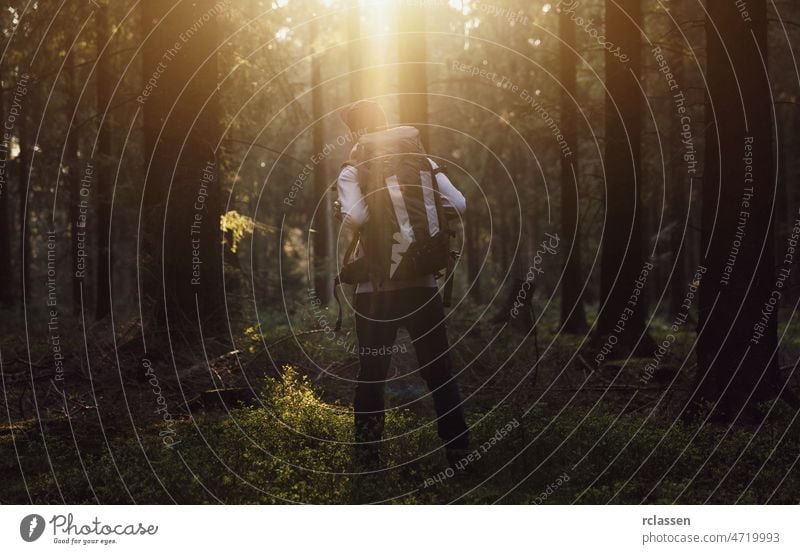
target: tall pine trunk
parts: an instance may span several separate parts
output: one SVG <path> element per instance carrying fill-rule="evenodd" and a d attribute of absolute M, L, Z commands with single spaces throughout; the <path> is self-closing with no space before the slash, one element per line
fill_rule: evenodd
<path fill-rule="evenodd" d="M 647 333 L 645 322 L 646 305 L 644 288 L 654 266 L 644 257 L 643 238 L 643 212 L 641 204 L 641 174 L 642 94 L 638 78 L 641 66 L 641 41 L 639 27 L 642 19 L 640 0 L 606 0 L 606 37 L 608 42 L 619 47 L 621 56 L 614 55 L 613 49 L 606 49 L 605 64 L 607 93 L 605 111 L 605 132 L 606 218 L 602 241 L 601 268 L 601 309 L 597 323 L 596 336 L 612 346 L 612 353 L 604 356 L 626 356 L 632 351 L 651 353 L 654 343 Z"/>
<path fill-rule="evenodd" d="M 20 257 L 20 284 L 21 290 L 20 297 L 26 305 L 29 304 L 31 292 L 31 260 L 32 254 L 30 236 L 33 231 L 28 213 L 28 203 L 32 196 L 32 192 L 29 188 L 31 157 L 27 129 L 27 117 L 23 112 L 18 118 L 19 153 L 17 159 L 19 193 Z"/>
<path fill-rule="evenodd" d="M 362 50 L 364 43 L 361 39 L 361 28 L 360 23 L 361 11 L 358 0 L 350 0 L 348 6 L 349 10 L 347 14 L 348 55 L 349 69 L 349 87 L 350 101 L 354 102 L 362 99 L 364 94 L 362 66 L 363 61 Z"/>
<path fill-rule="evenodd" d="M 581 272 L 581 244 L 578 225 L 579 201 L 578 189 L 579 153 L 577 138 L 577 99 L 576 72 L 577 56 L 575 52 L 576 46 L 576 26 L 570 15 L 563 11 L 559 14 L 560 60 L 560 79 L 563 90 L 561 94 L 561 128 L 564 138 L 570 149 L 570 155 L 561 154 L 561 234 L 564 263 L 561 302 L 561 321 L 564 331 L 570 333 L 584 333 L 587 327 L 581 288 L 583 280 Z"/>
<path fill-rule="evenodd" d="M 67 37 L 65 47 L 68 57 L 65 68 L 66 78 L 66 94 L 65 111 L 72 119 L 65 145 L 65 163 L 67 167 L 67 177 L 66 182 L 69 192 L 68 225 L 70 232 L 70 237 L 72 264 L 72 269 L 70 273 L 72 301 L 72 311 L 74 315 L 81 315 L 81 285 L 82 279 L 77 271 L 79 260 L 79 237 L 77 233 L 81 230 L 78 226 L 80 197 L 80 171 L 79 154 L 80 142 L 79 127 L 76 123 L 79 99 L 78 98 L 75 62 L 75 53 L 71 48 L 71 40 Z"/>
<path fill-rule="evenodd" d="M 477 207 L 474 203 L 474 195 L 467 198 L 470 207 L 466 212 L 464 222 L 464 245 L 467 276 L 469 287 L 469 294 L 475 302 L 479 304 L 483 302 L 481 282 L 481 265 L 479 241 L 480 231 L 480 219 L 477 213 Z"/>
<path fill-rule="evenodd" d="M 780 275 L 785 266 L 780 264 L 777 275 L 775 270 L 772 211 L 776 188 L 773 156 L 773 133 L 769 78 L 766 70 L 767 48 L 767 13 L 765 0 L 753 0 L 748 3 L 749 22 L 745 20 L 733 2 L 709 2 L 706 26 L 707 46 L 707 130 L 703 193 L 701 250 L 705 255 L 706 273 L 703 277 L 700 291 L 697 353 L 698 365 L 695 400 L 717 402 L 713 412 L 717 419 L 734 419 L 742 408 L 749 414 L 756 403 L 772 397 L 778 388 L 777 333 L 777 308 L 782 290 Z"/>
<path fill-rule="evenodd" d="M 419 130 L 424 147 L 429 148 L 427 88 L 425 17 L 425 10 L 423 6 L 415 3 L 398 3 L 398 71 L 399 93 L 399 115 L 401 123 L 416 126 Z"/>
<path fill-rule="evenodd" d="M 143 4 L 143 33 L 155 30 L 144 45 L 144 75 L 143 90 L 150 93 L 139 101 L 143 105 L 146 180 L 143 198 L 140 270 L 142 274 L 144 300 L 153 308 L 143 323 L 151 334 L 161 335 L 168 323 L 171 340 L 182 340 L 196 347 L 202 337 L 224 337 L 226 326 L 225 299 L 222 288 L 222 234 L 220 228 L 221 203 L 220 162 L 217 147 L 221 133 L 217 80 L 216 50 L 220 41 L 217 25 L 218 10 L 212 0 L 174 3 L 160 0 L 146 0 Z M 157 86 L 148 90 L 148 81 L 155 77 Z"/>
<path fill-rule="evenodd" d="M 313 181 L 314 193 L 314 201 L 310 203 L 309 221 L 313 223 L 313 250 L 312 267 L 313 283 L 316 294 L 323 304 L 327 304 L 332 296 L 332 279 L 329 264 L 332 249 L 329 242 L 331 236 L 330 201 L 327 189 L 326 164 L 324 160 L 314 165 Z M 321 83 L 321 60 L 317 53 L 318 23 L 313 18 L 309 25 L 311 52 L 311 101 L 313 126 L 312 131 L 312 147 L 315 156 L 322 156 L 325 145 L 323 118 L 324 113 L 323 94 Z"/>
<path fill-rule="evenodd" d="M 0 266 L 0 306 L 4 308 L 12 308 L 14 304 L 12 262 L 12 249 L 11 240 L 13 224 L 8 192 L 9 178 L 9 166 L 8 162 L 10 146 L 3 138 L 1 157 L 4 161 L 0 175 L 0 258 L 3 262 Z M 3 87 L 3 79 L 0 75 L 0 114 L 5 122 L 7 117 L 5 95 L 2 91 Z"/>
<path fill-rule="evenodd" d="M 98 130 L 96 151 L 97 169 L 97 179 L 95 185 L 95 195 L 97 220 L 95 245 L 96 245 L 95 264 L 96 291 L 95 319 L 102 319 L 110 313 L 110 297 L 113 266 L 111 262 L 112 254 L 110 247 L 110 220 L 112 179 L 111 164 L 111 122 L 107 112 L 110 102 L 112 81 L 107 53 L 109 38 L 108 5 L 100 4 L 95 12 L 95 49 L 97 57 L 96 78 L 96 109 L 98 117 Z"/>
<path fill-rule="evenodd" d="M 689 243 L 685 237 L 689 233 L 688 194 L 686 165 L 683 161 L 684 146 L 682 136 L 682 126 L 680 117 L 677 113 L 671 113 L 670 126 L 671 160 L 668 183 L 672 186 L 668 189 L 669 215 L 671 230 L 669 237 L 672 266 L 672 272 L 669 283 L 669 317 L 672 322 L 682 311 L 681 306 L 688 284 L 686 254 L 685 250 Z M 678 51 L 671 64 L 675 81 L 686 91 L 683 44 L 678 39 Z M 670 11 L 679 24 L 683 19 L 683 0 L 673 0 Z M 674 112 L 674 100 L 669 97 L 667 109 Z"/>
<path fill-rule="evenodd" d="M 777 167 L 778 199 L 776 207 L 776 231 L 775 243 L 779 253 L 784 248 L 798 217 L 798 206 L 793 197 L 796 190 L 790 168 L 797 158 L 794 151 L 795 145 L 793 139 L 796 135 L 796 130 L 794 117 L 797 109 L 795 105 L 780 104 L 775 106 L 776 111 L 780 110 L 776 115 L 776 121 L 778 137 L 777 157 Z M 797 284 L 796 272 L 787 278 L 787 286 L 783 295 L 781 305 L 786 306 L 793 306 L 796 298 Z"/>

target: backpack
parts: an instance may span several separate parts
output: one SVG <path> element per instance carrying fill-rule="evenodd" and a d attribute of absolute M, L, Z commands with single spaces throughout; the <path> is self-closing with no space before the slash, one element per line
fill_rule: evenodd
<path fill-rule="evenodd" d="M 441 203 L 441 198 L 435 174 L 445 171 L 441 168 L 434 170 L 422 146 L 418 129 L 408 126 L 403 126 L 362 135 L 356 146 L 354 159 L 344 163 L 357 168 L 359 185 L 370 217 L 356 235 L 347 250 L 335 285 L 371 282 L 375 291 L 385 281 L 401 281 L 446 271 L 448 278 L 446 285 L 449 289 L 452 265 L 449 241 L 451 234 Z M 360 244 L 363 256 L 351 261 L 356 243 Z"/>

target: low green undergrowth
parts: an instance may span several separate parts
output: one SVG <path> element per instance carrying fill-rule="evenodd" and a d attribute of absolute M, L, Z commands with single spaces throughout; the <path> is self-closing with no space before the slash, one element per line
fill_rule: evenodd
<path fill-rule="evenodd" d="M 84 421 L 39 423 L 23 421 L 0 438 L 2 469 L 6 484 L 0 496 L 2 503 L 131 503 L 343 503 L 366 502 L 429 503 L 461 502 L 466 503 L 674 503 L 795 503 L 800 501 L 800 477 L 794 467 L 798 454 L 798 426 L 787 407 L 781 404 L 764 407 L 771 414 L 763 426 L 731 429 L 717 425 L 686 425 L 641 412 L 623 414 L 598 407 L 567 407 L 561 410 L 538 406 L 526 413 L 504 408 L 468 415 L 473 429 L 473 451 L 465 453 L 464 471 L 450 474 L 431 420 L 409 411 L 393 410 L 388 414 L 383 447 L 384 471 L 358 475 L 352 463 L 352 411 L 346 406 L 324 403 L 308 381 L 289 371 L 282 382 L 267 380 L 259 407 L 240 407 L 229 412 L 179 419 L 170 430 L 160 424 L 125 433 Z"/>

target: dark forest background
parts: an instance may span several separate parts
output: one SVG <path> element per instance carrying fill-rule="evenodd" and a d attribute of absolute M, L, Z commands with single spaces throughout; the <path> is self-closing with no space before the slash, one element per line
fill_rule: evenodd
<path fill-rule="evenodd" d="M 798 502 L 798 332 L 800 204 L 800 77 L 796 57 L 800 20 L 798 3 L 760 0 L 407 1 L 335 0 L 155 0 L 10 2 L 0 9 L 2 146 L 0 153 L 0 335 L 2 502 L 506 502 L 794 503 Z M 417 125 L 430 155 L 446 167 L 469 204 L 454 245 L 460 252 L 447 328 L 478 451 L 477 472 L 466 479 L 449 476 L 408 336 L 401 334 L 387 391 L 391 409 L 386 436 L 387 470 L 366 476 L 351 472 L 351 396 L 358 363 L 349 289 L 344 290 L 345 327 L 334 334 L 333 276 L 349 241 L 331 215 L 336 177 L 354 142 L 337 112 L 363 97 L 380 102 L 392 123 Z"/>

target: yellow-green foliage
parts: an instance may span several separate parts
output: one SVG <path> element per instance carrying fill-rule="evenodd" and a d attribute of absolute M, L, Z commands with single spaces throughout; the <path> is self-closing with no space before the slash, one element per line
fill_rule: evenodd
<path fill-rule="evenodd" d="M 761 429 L 728 429 L 719 425 L 689 426 L 641 413 L 622 415 L 597 407 L 568 409 L 557 415 L 538 407 L 525 415 L 504 409 L 470 414 L 474 448 L 479 449 L 513 419 L 520 424 L 485 451 L 474 465 L 475 476 L 445 479 L 431 487 L 424 483 L 446 469 L 432 421 L 407 411 L 388 412 L 383 453 L 387 470 L 373 475 L 352 475 L 352 412 L 348 407 L 323 403 L 309 381 L 288 367 L 282 381 L 267 380 L 258 407 L 237 407 L 226 413 L 213 413 L 177 421 L 174 449 L 165 446 L 158 434 L 165 429 L 159 425 L 138 429 L 138 437 L 119 437 L 106 444 L 99 428 L 88 421 L 74 427 L 80 458 L 66 424 L 46 426 L 47 455 L 34 423 L 25 431 L 15 430 L 16 452 L 8 434 L 0 439 L 1 469 L 5 475 L 19 475 L 19 466 L 25 470 L 27 490 L 20 479 L 13 479 L 0 495 L 0 502 L 46 502 L 163 503 L 245 503 L 456 502 L 569 503 L 668 503 L 797 502 L 800 478 L 792 469 L 798 449 L 797 426 L 792 421 L 792 411 L 780 403 L 763 408 L 772 414 Z M 570 479 L 545 495 L 550 485 L 566 473 Z"/>
<path fill-rule="evenodd" d="M 224 233 L 231 232 L 232 240 L 229 246 L 232 253 L 236 253 L 240 242 L 246 234 L 252 234 L 255 228 L 255 224 L 252 218 L 242 215 L 235 210 L 231 210 L 220 216 L 220 228 Z"/>

